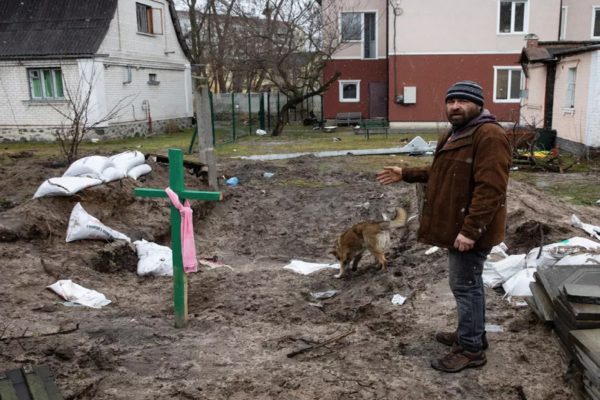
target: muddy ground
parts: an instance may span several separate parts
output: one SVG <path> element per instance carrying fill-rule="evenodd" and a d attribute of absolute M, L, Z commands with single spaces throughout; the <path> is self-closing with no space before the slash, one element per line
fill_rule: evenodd
<path fill-rule="evenodd" d="M 95 241 L 64 242 L 68 218 L 76 201 L 105 224 L 138 239 L 169 243 L 169 220 L 166 200 L 137 199 L 132 196 L 133 187 L 165 187 L 169 176 L 166 165 L 152 163 L 153 172 L 136 182 L 129 179 L 87 189 L 72 198 L 30 199 L 41 181 L 62 174 L 66 167 L 54 160 L 42 160 L 23 153 L 2 157 L 0 195 L 0 371 L 31 364 L 48 364 L 62 393 L 69 399 L 574 399 L 573 381 L 556 335 L 527 308 L 506 300 L 500 291 L 486 290 L 488 323 L 503 326 L 504 332 L 489 334 L 488 365 L 456 374 L 446 374 L 430 369 L 430 360 L 445 353 L 447 348 L 433 340 L 434 330 L 454 328 L 455 306 L 446 282 L 447 268 L 444 250 L 425 256 L 428 246 L 416 242 L 416 223 L 393 233 L 393 244 L 387 253 L 391 268 L 379 272 L 371 255 L 364 258 L 356 272 L 346 279 L 335 279 L 331 269 L 304 276 L 281 268 L 292 259 L 333 262 L 327 253 L 336 235 L 353 223 L 376 218 L 402 204 L 413 214 L 417 211 L 416 188 L 407 184 L 382 187 L 373 180 L 377 166 L 399 161 L 391 157 L 369 158 L 346 157 L 319 159 L 309 157 L 275 162 L 220 160 L 219 175 L 238 176 L 241 185 L 223 188 L 224 200 L 218 203 L 193 202 L 198 257 L 214 257 L 231 267 L 205 268 L 189 276 L 189 327 L 174 329 L 171 282 L 169 277 L 139 277 L 135 274 L 137 258 L 133 249 L 126 244 Z M 569 216 L 576 212 L 583 222 L 599 223 L 600 208 L 574 206 L 549 197 L 531 186 L 511 179 L 509 191 L 509 218 L 507 243 L 510 253 L 524 252 L 539 244 L 538 223 L 543 223 L 547 243 L 585 234 L 570 227 Z M 67 306 L 46 286 L 65 278 L 105 294 L 113 303 L 101 309 Z M 345 338 L 290 358 L 289 353 L 351 331 Z M 340 290 L 334 298 L 318 301 L 310 293 L 331 289 Z M 194 175 L 186 175 L 187 187 L 203 188 L 202 182 Z M 394 293 L 409 298 L 401 307 L 390 303 Z M 263 177 L 263 171 L 276 173 L 270 180 Z M 552 174 L 541 174 L 540 179 L 553 180 Z"/>

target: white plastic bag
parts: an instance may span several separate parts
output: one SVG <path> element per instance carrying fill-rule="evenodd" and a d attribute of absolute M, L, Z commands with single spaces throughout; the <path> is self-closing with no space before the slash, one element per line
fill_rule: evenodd
<path fill-rule="evenodd" d="M 84 157 L 72 163 L 63 175 L 63 177 L 72 176 L 84 176 L 92 178 L 99 178 L 103 170 L 112 164 L 107 157 L 101 156 L 87 156 L 89 157 Z"/>
<path fill-rule="evenodd" d="M 137 274 L 141 276 L 149 275 L 158 276 L 173 276 L 172 252 L 169 247 L 156 244 L 142 239 L 134 242 L 139 260 L 137 268 Z"/>
<path fill-rule="evenodd" d="M 103 170 L 101 174 L 101 178 L 105 183 L 110 182 L 124 178 L 126 176 L 126 172 L 124 172 L 121 170 L 113 166 L 111 166 Z"/>
<path fill-rule="evenodd" d="M 340 269 L 340 263 L 331 264 L 317 263 L 312 263 L 306 262 L 299 260 L 292 260 L 289 264 L 283 267 L 285 269 L 289 269 L 299 274 L 308 275 L 319 270 L 327 268 Z"/>
<path fill-rule="evenodd" d="M 573 214 L 571 218 L 571 225 L 577 228 L 579 228 L 583 230 L 587 233 L 592 237 L 596 239 L 600 240 L 600 227 L 585 223 L 582 223 L 578 217 L 574 214 Z"/>
<path fill-rule="evenodd" d="M 137 151 L 125 151 L 127 152 L 120 153 L 110 157 L 109 160 L 114 164 L 115 168 L 123 172 L 124 176 L 126 176 L 127 172 L 134 167 L 141 164 L 145 163 L 145 157 L 141 152 Z"/>
<path fill-rule="evenodd" d="M 74 207 L 71 214 L 67 231 L 66 242 L 70 242 L 85 239 L 116 240 L 121 239 L 130 242 L 130 238 L 123 234 L 104 225 L 96 218 L 87 213 L 83 208 L 79 202 Z"/>
<path fill-rule="evenodd" d="M 152 171 L 152 169 L 150 165 L 146 164 L 142 164 L 134 167 L 129 170 L 127 174 L 132 179 L 136 180 L 141 176 L 147 174 Z"/>
<path fill-rule="evenodd" d="M 585 250 L 596 252 L 600 251 L 600 243 L 594 241 L 586 238 L 578 237 L 573 237 L 573 238 L 544 246 L 541 253 L 539 247 L 533 249 L 527 254 L 526 261 L 527 268 L 548 267 L 554 265 L 560 260 L 567 257 L 571 257 L 577 254 L 585 254 Z M 568 265 L 569 259 L 565 259 L 560 265 Z M 571 264 L 576 266 L 576 263 Z"/>
<path fill-rule="evenodd" d="M 516 273 L 503 284 L 503 288 L 506 292 L 505 296 L 511 297 L 512 296 L 533 296 L 529 286 L 529 283 L 535 281 L 533 275 L 536 270 L 533 268 L 525 268 Z"/>
<path fill-rule="evenodd" d="M 33 197 L 34 198 L 38 198 L 48 196 L 70 196 L 88 187 L 94 186 L 102 183 L 102 180 L 85 177 L 60 177 L 56 178 L 50 178 L 43 182 L 38 188 Z"/>

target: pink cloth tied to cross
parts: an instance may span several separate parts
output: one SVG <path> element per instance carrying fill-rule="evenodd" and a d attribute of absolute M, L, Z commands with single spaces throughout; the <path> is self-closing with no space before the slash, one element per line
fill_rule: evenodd
<path fill-rule="evenodd" d="M 183 268 L 185 273 L 196 272 L 197 270 L 196 248 L 195 247 L 192 216 L 193 212 L 187 199 L 183 205 L 182 205 L 176 193 L 169 188 L 166 188 L 165 190 L 173 205 L 176 208 L 180 211 L 181 219 L 181 248 L 183 263 Z"/>

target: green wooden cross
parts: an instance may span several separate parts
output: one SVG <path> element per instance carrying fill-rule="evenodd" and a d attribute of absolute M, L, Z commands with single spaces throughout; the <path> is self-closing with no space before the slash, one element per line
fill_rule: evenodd
<path fill-rule="evenodd" d="M 173 294 L 175 314 L 175 327 L 179 328 L 186 327 L 188 315 L 187 288 L 187 279 L 183 267 L 181 239 L 181 218 L 179 210 L 171 204 L 170 216 L 171 226 L 171 240 L 173 271 Z M 218 201 L 222 200 L 222 192 L 214 192 L 186 190 L 184 186 L 183 151 L 179 149 L 168 149 L 169 167 L 169 186 L 178 196 L 182 205 L 186 199 Z M 134 191 L 134 195 L 142 197 L 151 197 L 168 198 L 165 189 L 137 188 Z"/>

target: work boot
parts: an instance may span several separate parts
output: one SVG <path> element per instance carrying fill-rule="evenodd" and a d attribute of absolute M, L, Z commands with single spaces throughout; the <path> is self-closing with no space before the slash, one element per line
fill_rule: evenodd
<path fill-rule="evenodd" d="M 451 346 L 458 344 L 458 340 L 456 331 L 450 332 L 439 331 L 435 333 L 435 339 L 439 342 L 446 345 Z M 485 330 L 482 336 L 482 349 L 485 350 L 489 347 L 486 337 Z"/>
<path fill-rule="evenodd" d="M 472 352 L 466 351 L 460 346 L 453 346 L 451 352 L 439 359 L 431 360 L 431 367 L 440 371 L 454 373 L 467 368 L 471 368 L 483 366 L 487 361 L 484 351 Z"/>

